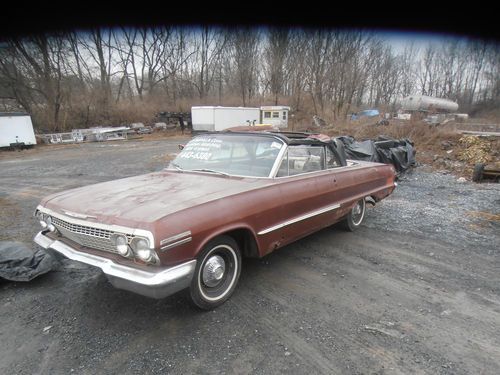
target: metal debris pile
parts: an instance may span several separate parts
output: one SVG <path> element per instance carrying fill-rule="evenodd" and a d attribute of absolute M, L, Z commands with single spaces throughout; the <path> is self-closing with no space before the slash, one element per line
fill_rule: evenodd
<path fill-rule="evenodd" d="M 478 136 L 470 135 L 465 135 L 459 139 L 459 143 L 463 149 L 458 153 L 458 159 L 465 162 L 473 164 L 480 163 L 488 163 L 492 161 L 492 154 L 491 145 L 488 140 L 482 139 Z"/>

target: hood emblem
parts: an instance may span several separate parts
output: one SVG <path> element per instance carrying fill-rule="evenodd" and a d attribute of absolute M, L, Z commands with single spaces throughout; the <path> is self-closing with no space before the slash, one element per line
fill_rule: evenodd
<path fill-rule="evenodd" d="M 97 218 L 96 216 L 92 216 L 88 215 L 75 213 L 70 211 L 67 211 L 63 210 L 64 213 L 69 216 L 82 219 L 91 218 Z"/>

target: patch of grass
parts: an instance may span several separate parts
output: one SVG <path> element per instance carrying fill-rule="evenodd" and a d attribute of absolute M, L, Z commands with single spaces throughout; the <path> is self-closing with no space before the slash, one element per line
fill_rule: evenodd
<path fill-rule="evenodd" d="M 479 211 L 471 211 L 467 212 L 467 214 L 472 217 L 481 219 L 486 221 L 495 222 L 500 222 L 500 214 L 494 214 L 489 212 Z"/>

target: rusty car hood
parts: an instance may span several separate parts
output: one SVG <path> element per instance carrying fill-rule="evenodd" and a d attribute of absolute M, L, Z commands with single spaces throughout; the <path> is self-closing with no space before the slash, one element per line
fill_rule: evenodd
<path fill-rule="evenodd" d="M 100 183 L 61 192 L 48 196 L 42 201 L 42 205 L 63 214 L 85 215 L 98 221 L 104 220 L 110 223 L 116 223 L 125 221 L 151 223 L 174 212 L 263 186 L 270 183 L 267 179 L 226 177 L 204 173 L 164 171 Z"/>

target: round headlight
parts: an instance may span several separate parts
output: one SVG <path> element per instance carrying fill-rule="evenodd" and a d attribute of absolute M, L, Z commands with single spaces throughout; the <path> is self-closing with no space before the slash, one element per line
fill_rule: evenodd
<path fill-rule="evenodd" d="M 136 254 L 138 258 L 146 262 L 148 262 L 152 259 L 153 255 L 152 250 L 150 249 L 142 249 L 136 251 Z"/>
<path fill-rule="evenodd" d="M 47 218 L 50 218 L 50 216 L 46 215 L 39 211 L 37 214 L 37 217 L 39 221 L 42 228 L 47 228 L 48 224 L 47 222 Z"/>
<path fill-rule="evenodd" d="M 55 231 L 56 228 L 55 227 L 52 223 L 52 219 L 51 216 L 47 215 L 45 217 L 45 221 L 47 225 L 47 229 L 52 232 Z"/>
<path fill-rule="evenodd" d="M 149 247 L 149 242 L 145 239 L 136 239 L 133 243 L 134 252 L 135 252 L 138 258 L 142 260 L 147 262 L 151 260 L 153 253 L 151 249 Z"/>
<path fill-rule="evenodd" d="M 129 255 L 129 249 L 127 237 L 124 235 L 116 234 L 118 235 L 113 235 L 112 240 L 112 241 L 116 247 L 117 250 L 120 255 L 125 256 Z"/>

